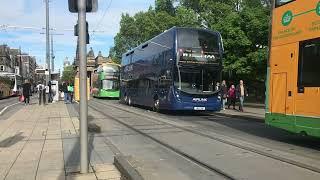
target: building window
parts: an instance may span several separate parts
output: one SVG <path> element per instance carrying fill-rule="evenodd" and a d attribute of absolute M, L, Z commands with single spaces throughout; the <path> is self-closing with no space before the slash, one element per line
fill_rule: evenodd
<path fill-rule="evenodd" d="M 300 41 L 299 56 L 299 62 L 298 83 L 298 87 L 320 87 L 320 69 L 319 71 L 320 65 L 320 38 L 316 38 L 316 39 L 309 40 L 301 42 Z"/>
<path fill-rule="evenodd" d="M 5 69 L 5 67 L 4 66 L 0 66 L 0 71 L 4 71 Z"/>

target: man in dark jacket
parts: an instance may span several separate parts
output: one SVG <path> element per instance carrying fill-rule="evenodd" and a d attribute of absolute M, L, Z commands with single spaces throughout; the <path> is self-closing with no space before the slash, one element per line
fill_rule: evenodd
<path fill-rule="evenodd" d="M 48 97 L 48 102 L 51 103 L 52 103 L 53 99 L 52 98 L 52 86 L 51 88 L 52 85 L 50 80 L 48 83 L 49 90 Z"/>
<path fill-rule="evenodd" d="M 228 90 L 227 87 L 226 82 L 227 81 L 223 80 L 220 87 L 221 93 L 220 91 L 222 100 L 222 105 L 221 109 L 224 110 L 225 110 L 225 105 L 227 101 L 227 94 Z"/>
<path fill-rule="evenodd" d="M 236 95 L 238 99 L 239 97 L 240 104 L 239 109 L 242 113 L 243 112 L 244 100 L 245 96 L 248 96 L 247 89 L 243 82 L 243 80 L 240 80 L 240 81 L 236 88 Z"/>
<path fill-rule="evenodd" d="M 30 102 L 31 85 L 28 80 L 25 80 L 25 82 L 22 87 L 23 87 L 23 91 L 24 101 L 25 105 L 29 104 Z"/>

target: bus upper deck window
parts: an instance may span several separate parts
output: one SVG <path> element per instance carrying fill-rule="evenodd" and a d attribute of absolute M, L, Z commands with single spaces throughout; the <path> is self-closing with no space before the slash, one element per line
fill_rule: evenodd
<path fill-rule="evenodd" d="M 275 3 L 276 7 L 277 7 L 287 4 L 296 0 L 276 0 L 276 5 Z"/>

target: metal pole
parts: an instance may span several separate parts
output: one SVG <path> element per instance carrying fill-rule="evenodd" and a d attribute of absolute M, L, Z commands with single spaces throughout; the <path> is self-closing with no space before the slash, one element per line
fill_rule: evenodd
<path fill-rule="evenodd" d="M 54 58 L 55 60 L 53 49 L 53 35 L 51 32 L 51 71 L 54 72 Z"/>
<path fill-rule="evenodd" d="M 49 50 L 50 52 L 49 37 L 49 0 L 45 0 L 46 6 L 46 61 L 47 67 L 49 74 L 49 75 L 46 75 L 46 86 L 50 80 L 50 53 Z"/>
<path fill-rule="evenodd" d="M 87 103 L 87 75 L 86 44 L 86 0 L 78 0 L 78 6 L 79 40 L 79 71 L 80 75 L 79 79 L 80 87 L 79 85 L 80 95 L 80 173 L 88 173 L 88 129 L 87 116 L 88 112 Z"/>

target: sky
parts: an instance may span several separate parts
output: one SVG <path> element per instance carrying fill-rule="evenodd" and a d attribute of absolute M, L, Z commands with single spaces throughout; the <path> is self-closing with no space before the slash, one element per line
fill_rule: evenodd
<path fill-rule="evenodd" d="M 45 4 L 45 0 L 1 0 L 0 12 L 0 44 L 6 44 L 13 48 L 17 48 L 21 47 L 22 51 L 36 57 L 38 65 L 44 65 L 45 61 L 46 46 L 45 39 L 46 41 L 45 30 Z M 98 11 L 94 13 L 87 13 L 87 20 L 89 24 L 90 44 L 86 46 L 88 51 L 92 47 L 96 56 L 100 50 L 104 56 L 108 55 L 110 47 L 113 47 L 113 39 L 119 30 L 121 15 L 123 13 L 128 13 L 132 15 L 140 11 L 146 11 L 150 6 L 154 6 L 154 0 L 98 0 Z M 76 47 L 76 38 L 73 31 L 74 26 L 77 20 L 77 14 L 68 12 L 68 0 L 49 0 L 50 14 L 50 27 L 56 29 L 50 33 L 57 35 L 53 35 L 53 48 L 55 56 L 55 71 L 63 70 L 63 62 L 66 57 L 72 62 L 75 55 Z M 1 28 L 2 25 L 15 26 L 20 28 Z M 32 27 L 32 29 L 26 29 L 21 27 Z M 94 30 L 99 32 L 91 32 Z"/>

